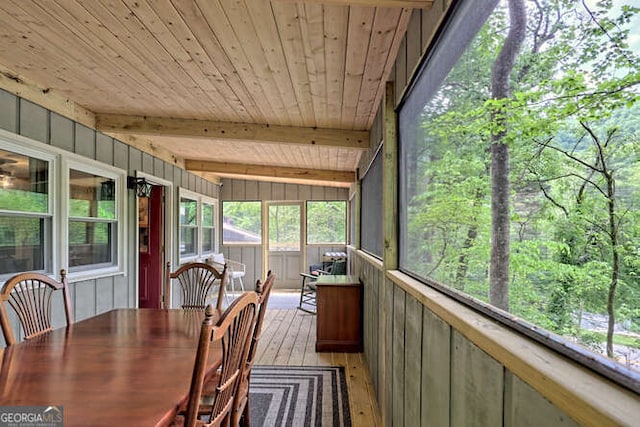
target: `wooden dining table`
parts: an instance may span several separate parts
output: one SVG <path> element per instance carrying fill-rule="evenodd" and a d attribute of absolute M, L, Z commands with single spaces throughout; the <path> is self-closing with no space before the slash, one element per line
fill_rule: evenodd
<path fill-rule="evenodd" d="M 116 309 L 51 332 L 39 337 L 0 350 L 0 406 L 62 406 L 65 426 L 160 426 L 169 424 L 188 395 L 201 324 L 205 313 L 198 311 L 144 309 Z M 221 348 L 215 348 L 210 354 L 209 364 L 211 372 L 220 364 L 222 355 Z"/>

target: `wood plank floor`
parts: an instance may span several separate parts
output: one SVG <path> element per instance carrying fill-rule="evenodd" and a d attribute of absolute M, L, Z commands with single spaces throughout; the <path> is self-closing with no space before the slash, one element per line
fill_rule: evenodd
<path fill-rule="evenodd" d="M 344 366 L 348 385 L 352 426 L 360 427 L 382 426 L 380 413 L 371 381 L 369 372 L 362 353 L 315 353 L 316 325 L 316 316 L 294 308 L 275 308 L 267 309 L 266 313 L 256 361 L 257 365 L 316 366 Z"/>

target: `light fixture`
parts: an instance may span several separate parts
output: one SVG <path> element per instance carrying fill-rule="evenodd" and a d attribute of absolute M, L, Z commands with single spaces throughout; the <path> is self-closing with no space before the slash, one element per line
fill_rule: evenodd
<path fill-rule="evenodd" d="M 153 185 L 144 178 L 139 178 L 131 176 L 127 176 L 127 188 L 136 190 L 136 195 L 139 197 L 150 197 Z"/>
<path fill-rule="evenodd" d="M 12 172 L 6 172 L 0 171 L 0 185 L 4 190 L 13 186 L 13 179 L 14 179 L 11 173 Z"/>

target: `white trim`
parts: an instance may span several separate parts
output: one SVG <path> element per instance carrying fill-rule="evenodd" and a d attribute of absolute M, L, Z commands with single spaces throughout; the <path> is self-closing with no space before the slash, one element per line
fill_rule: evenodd
<path fill-rule="evenodd" d="M 178 210 L 180 207 L 181 199 L 185 198 L 196 202 L 196 243 L 195 254 L 191 254 L 186 256 L 181 256 L 178 249 L 178 263 L 181 264 L 186 262 L 199 261 L 212 255 L 219 252 L 219 237 L 220 230 L 219 226 L 220 222 L 219 217 L 219 199 L 195 192 L 179 186 L 178 197 Z M 203 239 L 202 224 L 202 207 L 203 203 L 209 204 L 214 206 L 214 211 L 213 226 L 215 231 L 214 240 L 214 251 L 203 253 L 202 244 Z M 178 223 L 178 242 L 181 242 L 181 236 L 182 226 Z M 176 217 L 180 218 L 180 211 Z"/>
<path fill-rule="evenodd" d="M 126 275 L 127 271 L 126 263 L 128 252 L 127 231 L 129 218 L 126 214 L 127 199 L 126 188 L 126 171 L 108 164 L 4 130 L 0 129 L 0 148 L 49 162 L 49 214 L 52 218 L 51 245 L 51 270 L 46 273 L 57 277 L 60 268 L 68 269 L 68 217 L 69 183 L 68 172 L 69 168 L 75 169 L 111 178 L 116 182 L 116 198 L 117 232 L 116 265 L 105 268 L 99 268 L 82 271 L 68 272 L 68 281 L 72 282 L 116 275 Z"/>

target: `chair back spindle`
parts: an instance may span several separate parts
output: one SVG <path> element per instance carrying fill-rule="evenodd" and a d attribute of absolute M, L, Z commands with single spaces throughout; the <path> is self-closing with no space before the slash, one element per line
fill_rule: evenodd
<path fill-rule="evenodd" d="M 256 313 L 256 307 L 258 303 L 258 295 L 254 292 L 246 292 L 228 307 L 215 325 L 213 325 L 213 306 L 207 306 L 200 336 L 189 394 L 187 409 L 183 416 L 185 426 L 205 425 L 218 426 L 229 420 L 234 399 L 243 370 Z M 200 407 L 210 348 L 218 343 L 222 346 L 222 362 L 218 373 L 215 377 L 215 389 L 212 404 L 205 415 Z M 198 416 L 208 417 L 209 421 L 203 423 Z"/>
<path fill-rule="evenodd" d="M 67 325 L 71 325 L 73 321 L 66 277 L 66 271 L 62 269 L 60 282 L 44 274 L 31 272 L 17 274 L 6 281 L 0 292 L 0 324 L 2 328 L 6 344 L 12 346 L 15 342 L 15 336 L 10 324 L 5 304 L 7 301 L 16 314 L 24 331 L 25 339 L 29 339 L 47 332 L 53 330 L 52 319 L 52 300 L 55 292 L 61 291 Z"/>
<path fill-rule="evenodd" d="M 214 267 L 205 263 L 190 263 L 180 266 L 175 272 L 171 272 L 169 261 L 166 266 L 165 278 L 166 282 L 165 288 L 170 290 L 170 283 L 172 279 L 176 279 L 179 283 L 182 297 L 182 308 L 188 310 L 204 310 L 207 304 L 207 300 L 216 282 L 219 284 L 218 294 L 216 304 L 218 310 L 222 309 L 222 303 L 224 296 L 227 273 L 226 264 L 221 272 Z"/>

